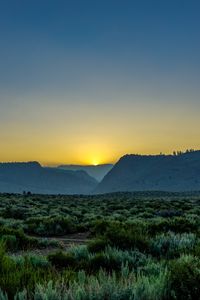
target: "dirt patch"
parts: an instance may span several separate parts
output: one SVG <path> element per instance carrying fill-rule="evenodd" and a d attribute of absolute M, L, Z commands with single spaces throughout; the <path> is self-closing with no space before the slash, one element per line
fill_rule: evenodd
<path fill-rule="evenodd" d="M 55 252 L 58 250 L 64 250 L 64 251 L 70 248 L 71 246 L 76 245 L 82 245 L 86 244 L 89 240 L 89 237 L 90 233 L 88 232 L 84 232 L 86 233 L 79 233 L 71 234 L 63 236 L 56 236 L 48 237 L 44 236 L 42 237 L 34 236 L 30 236 L 39 239 L 46 239 L 50 244 L 56 241 L 58 244 L 58 246 L 54 246 L 50 245 L 45 248 L 39 249 L 32 249 L 28 251 L 19 251 L 13 254 L 16 255 L 25 255 L 30 254 L 43 255 L 47 255 L 50 253 Z"/>
<path fill-rule="evenodd" d="M 50 242 L 57 241 L 61 246 L 62 248 L 66 249 L 73 245 L 83 245 L 87 243 L 89 241 L 88 236 L 87 234 L 82 234 L 82 233 L 80 234 L 76 234 L 64 236 L 56 237 L 44 237 Z"/>

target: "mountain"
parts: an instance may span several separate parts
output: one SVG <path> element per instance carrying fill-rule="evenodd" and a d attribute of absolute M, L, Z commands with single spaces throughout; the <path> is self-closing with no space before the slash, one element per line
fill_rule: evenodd
<path fill-rule="evenodd" d="M 99 184 L 95 190 L 95 193 L 104 193 L 122 191 L 189 191 L 195 191 L 200 190 L 200 151 L 194 151 L 176 155 L 152 155 L 147 156 L 143 155 L 126 155 L 121 158 L 112 169 Z"/>
<path fill-rule="evenodd" d="M 97 166 L 89 165 L 84 166 L 82 165 L 62 165 L 58 167 L 59 169 L 70 170 L 76 171 L 78 170 L 82 170 L 88 173 L 88 175 L 92 176 L 93 177 L 98 181 L 101 181 L 106 174 L 112 169 L 113 165 L 111 164 L 102 164 Z"/>
<path fill-rule="evenodd" d="M 60 170 L 56 168 L 46 168 L 42 167 L 39 163 L 35 162 L 29 162 L 27 163 L 0 163 L 0 192 L 13 193 L 21 193 L 24 191 L 29 191 L 33 193 L 50 194 L 88 194 L 97 186 L 97 181 L 93 178 L 83 171 L 72 171 Z"/>

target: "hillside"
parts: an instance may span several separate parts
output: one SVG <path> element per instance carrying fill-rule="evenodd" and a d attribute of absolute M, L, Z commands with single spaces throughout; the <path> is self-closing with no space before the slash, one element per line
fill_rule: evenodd
<path fill-rule="evenodd" d="M 76 171 L 78 170 L 82 170 L 88 173 L 88 175 L 92 176 L 93 177 L 98 181 L 101 181 L 106 174 L 112 169 L 113 165 L 111 164 L 103 164 L 99 165 L 66 165 L 62 165 L 58 167 L 60 169 Z"/>
<path fill-rule="evenodd" d="M 0 163 L 0 192 L 15 193 L 21 193 L 24 191 L 29 191 L 33 193 L 50 194 L 88 194 L 95 188 L 97 183 L 95 179 L 89 176 L 86 172 L 82 171 L 69 171 L 61 170 L 53 168 L 43 168 L 39 163 L 35 162 L 31 162 L 27 163 Z"/>
<path fill-rule="evenodd" d="M 140 155 L 127 155 L 123 156 L 108 174 L 104 178 L 95 190 L 95 193 L 104 193 L 122 191 L 153 191 L 151 190 L 160 191 L 191 191 L 200 190 L 200 151 L 195 151 L 177 155 L 154 155 L 150 156 Z"/>

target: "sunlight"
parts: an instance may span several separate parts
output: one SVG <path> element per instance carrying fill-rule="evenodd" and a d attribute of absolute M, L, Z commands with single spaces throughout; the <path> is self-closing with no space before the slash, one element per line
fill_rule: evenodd
<path fill-rule="evenodd" d="M 92 165 L 95 166 L 99 165 L 99 161 L 96 159 L 95 159 L 92 161 Z"/>

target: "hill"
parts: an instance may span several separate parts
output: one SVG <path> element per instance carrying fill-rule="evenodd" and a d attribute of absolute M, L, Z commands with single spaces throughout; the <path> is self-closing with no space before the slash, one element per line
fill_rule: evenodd
<path fill-rule="evenodd" d="M 200 190 L 200 151 L 193 151 L 177 155 L 126 155 L 121 158 L 112 169 L 99 184 L 95 190 L 95 193 L 104 193 L 122 191 L 176 191 L 193 191 Z"/>
<path fill-rule="evenodd" d="M 42 167 L 39 163 L 35 162 L 30 162 L 26 163 L 0 163 L 0 192 L 13 193 L 21 193 L 24 191 L 29 191 L 33 193 L 48 194 L 87 194 L 91 192 L 97 185 L 97 181 L 93 178 L 89 176 L 86 172 L 82 171 L 69 171 L 61 170 L 54 168 L 46 168 Z"/>
<path fill-rule="evenodd" d="M 95 165 L 97 166 L 89 165 L 62 165 L 58 167 L 59 169 L 70 170 L 76 171 L 78 170 L 82 170 L 88 173 L 88 175 L 92 176 L 93 177 L 98 181 L 101 181 L 106 174 L 112 169 L 113 165 L 111 164 L 102 164 L 100 165 Z"/>

